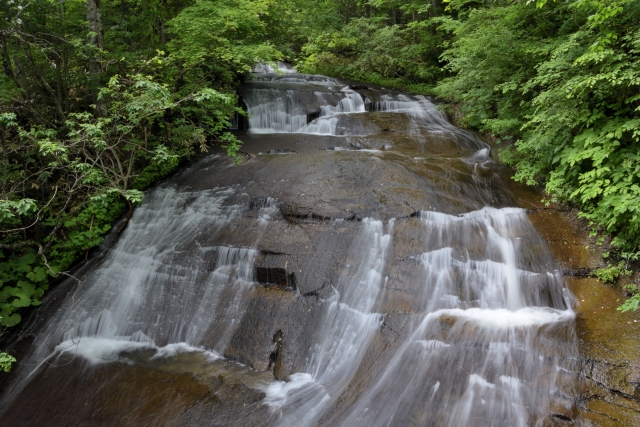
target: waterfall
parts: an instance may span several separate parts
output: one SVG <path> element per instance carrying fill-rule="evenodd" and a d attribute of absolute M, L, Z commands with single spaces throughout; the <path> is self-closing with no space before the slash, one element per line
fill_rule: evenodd
<path fill-rule="evenodd" d="M 322 76 L 305 75 L 281 64 L 254 68 L 255 78 L 240 89 L 248 110 L 248 134 L 238 133 L 247 155 L 242 163 L 232 161 L 215 149 L 148 192 L 116 244 L 100 253 L 57 288 L 43 306 L 45 322 L 34 320 L 35 339 L 0 406 L 2 420 L 16 427 L 50 423 L 191 426 L 339 426 L 520 427 L 545 425 L 552 410 L 570 410 L 576 367 L 575 313 L 561 273 L 548 248 L 501 180 L 504 173 L 491 159 L 489 146 L 471 132 L 454 127 L 432 99 Z M 24 409 L 36 404 L 46 405 L 37 414 Z"/>

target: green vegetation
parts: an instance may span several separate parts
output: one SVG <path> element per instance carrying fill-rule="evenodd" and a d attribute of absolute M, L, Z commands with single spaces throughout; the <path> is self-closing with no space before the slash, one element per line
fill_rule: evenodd
<path fill-rule="evenodd" d="M 9 372 L 11 368 L 12 364 L 16 362 L 16 359 L 8 354 L 3 352 L 0 352 L 0 371 Z"/>
<path fill-rule="evenodd" d="M 624 287 L 631 295 L 622 305 L 617 308 L 617 310 L 622 312 L 633 311 L 637 311 L 639 307 L 640 303 L 640 287 L 634 284 L 631 284 Z"/>
<path fill-rule="evenodd" d="M 301 68 L 307 71 L 334 74 L 404 87 L 415 86 L 458 104 L 463 115 L 463 123 L 491 134 L 500 142 L 511 142 L 501 151 L 501 159 L 516 168 L 516 179 L 533 185 L 544 183 L 549 194 L 557 200 L 576 203 L 594 227 L 614 235 L 614 246 L 627 251 L 636 245 L 640 237 L 640 113 L 640 2 L 629 0 L 486 1 L 460 0 L 421 2 L 409 0 L 371 0 L 367 2 L 333 2 L 337 11 L 343 11 L 344 22 L 340 28 L 327 30 L 313 37 L 302 49 Z M 339 6 L 345 3 L 353 5 L 351 9 Z"/>
<path fill-rule="evenodd" d="M 16 362 L 16 359 L 12 356 L 5 352 L 0 351 L 0 371 L 5 371 L 3 372 L 7 373 L 11 370 L 12 364 Z M 1 337 L 2 333 L 0 333 Z"/>
<path fill-rule="evenodd" d="M 50 284 L 99 243 L 117 218 L 131 212 L 142 199 L 144 190 L 176 169 L 182 160 L 218 144 L 234 157 L 240 143 L 226 130 L 237 107 L 236 86 L 257 62 L 293 61 L 301 71 L 348 77 L 437 95 L 459 106 L 463 123 L 491 134 L 502 145 L 501 159 L 516 169 L 515 179 L 531 184 L 544 184 L 552 199 L 577 204 L 596 231 L 611 234 L 620 254 L 635 253 L 640 237 L 640 2 L 629 0 L 428 0 L 325 0 L 317 2 L 290 0 L 13 0 L 0 4 L 0 176 L 0 326 L 13 326 L 20 321 L 22 308 L 37 305 Z M 617 265 L 601 273 L 603 279 L 615 278 Z"/>
<path fill-rule="evenodd" d="M 620 262 L 620 263 L 597 269 L 593 271 L 593 275 L 605 283 L 613 283 L 621 276 L 630 275 L 631 271 L 626 269 L 624 260 Z"/>

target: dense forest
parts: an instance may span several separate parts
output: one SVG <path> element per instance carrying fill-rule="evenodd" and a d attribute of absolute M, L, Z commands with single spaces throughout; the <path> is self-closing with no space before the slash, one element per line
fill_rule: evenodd
<path fill-rule="evenodd" d="M 258 63 L 291 62 L 301 71 L 355 79 L 441 97 L 460 115 L 461 124 L 482 131 L 495 140 L 502 161 L 515 168 L 515 179 L 533 185 L 545 185 L 550 199 L 575 204 L 597 233 L 611 237 L 621 264 L 612 264 L 612 277 L 640 256 L 640 2 L 631 0 L 327 0 L 312 2 L 297 0 L 10 0 L 0 3 L 0 149 L 2 153 L 0 211 L 0 328 L 18 324 L 22 308 L 37 305 L 47 288 L 98 245 L 119 217 L 121 232 L 145 189 L 177 168 L 181 162 L 216 145 L 224 147 L 230 156 L 238 156 L 240 142 L 228 131 L 233 114 L 240 113 L 236 88 Z M 640 298 L 638 291 L 622 308 L 637 309 Z"/>

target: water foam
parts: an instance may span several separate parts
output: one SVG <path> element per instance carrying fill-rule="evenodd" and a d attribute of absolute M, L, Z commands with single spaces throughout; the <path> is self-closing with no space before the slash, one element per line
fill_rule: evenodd
<path fill-rule="evenodd" d="M 124 337 L 118 337 L 113 339 L 96 337 L 81 337 L 72 340 L 68 340 L 61 343 L 55 347 L 58 357 L 69 355 L 81 357 L 91 364 L 95 365 L 120 361 L 127 361 L 126 355 L 132 353 L 147 350 L 156 352 L 151 357 L 151 359 L 169 358 L 175 357 L 181 353 L 190 353 L 197 352 L 203 354 L 209 362 L 222 358 L 216 352 L 200 347 L 195 347 L 185 343 L 175 343 L 160 347 L 156 346 L 153 341 L 137 341 Z"/>
<path fill-rule="evenodd" d="M 572 309 L 563 310 L 559 310 L 547 307 L 527 307 L 519 310 L 513 311 L 506 309 L 494 309 L 470 308 L 465 310 L 461 309 L 442 309 L 428 314 L 425 320 L 429 321 L 435 318 L 452 317 L 460 321 L 476 325 L 489 330 L 504 330 L 509 329 L 538 327 L 549 324 L 570 321 L 575 318 L 575 313 Z"/>

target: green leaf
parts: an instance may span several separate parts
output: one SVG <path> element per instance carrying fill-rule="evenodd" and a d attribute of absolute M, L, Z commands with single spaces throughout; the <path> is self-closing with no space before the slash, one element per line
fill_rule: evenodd
<path fill-rule="evenodd" d="M 0 325 L 10 327 L 14 326 L 20 322 L 21 318 L 20 314 L 14 313 L 13 314 L 7 315 L 2 315 L 4 316 L 0 318 Z"/>
<path fill-rule="evenodd" d="M 12 364 L 16 362 L 16 359 L 12 356 L 4 352 L 0 352 L 0 370 L 4 371 L 6 373 L 10 372 Z M 2 319 L 0 317 L 0 324 L 2 323 Z"/>
<path fill-rule="evenodd" d="M 27 274 L 27 278 L 35 282 L 40 282 L 46 280 L 46 274 L 44 269 L 43 268 L 38 266 L 33 269 L 33 271 Z"/>

